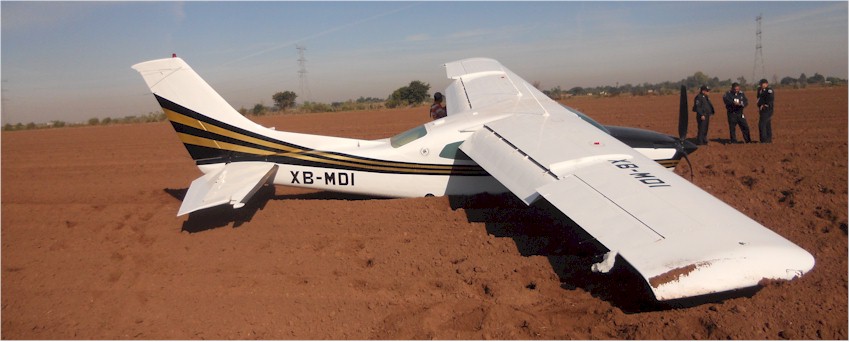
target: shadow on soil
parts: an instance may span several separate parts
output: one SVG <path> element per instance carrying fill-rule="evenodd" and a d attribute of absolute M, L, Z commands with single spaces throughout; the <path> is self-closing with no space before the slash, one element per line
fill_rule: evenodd
<path fill-rule="evenodd" d="M 251 221 L 256 213 L 264 208 L 269 201 L 286 200 L 358 200 L 381 199 L 381 198 L 324 191 L 303 194 L 275 195 L 275 186 L 262 186 L 243 208 L 235 209 L 227 205 L 222 205 L 200 210 L 189 214 L 181 229 L 183 231 L 194 233 L 232 225 L 232 228 L 238 228 L 244 224 Z M 188 189 L 173 189 L 165 188 L 164 191 L 181 202 L 185 197 Z"/>
<path fill-rule="evenodd" d="M 741 139 L 740 139 L 736 142 L 732 143 L 731 139 L 717 138 L 712 138 L 714 139 L 709 139 L 709 141 L 719 143 L 723 145 L 736 144 L 747 144 Z M 758 140 L 753 139 L 750 144 L 758 143 Z"/>
<path fill-rule="evenodd" d="M 562 288 L 569 290 L 580 288 L 601 299 L 611 303 L 627 313 L 633 313 L 691 307 L 703 304 L 717 302 L 733 297 L 752 296 L 758 288 L 750 289 L 667 302 L 659 302 L 655 300 L 648 285 L 630 265 L 618 256 L 613 269 L 607 274 L 591 272 L 591 265 L 600 261 L 608 250 L 546 200 L 540 200 L 531 206 L 527 206 L 511 194 L 492 195 L 483 194 L 471 196 L 449 196 L 452 210 L 463 209 L 470 222 L 484 223 L 488 234 L 513 239 L 522 256 L 545 256 L 560 279 Z M 252 220 L 253 216 L 271 200 L 373 200 L 382 198 L 323 191 L 291 195 L 275 195 L 273 186 L 263 186 L 244 207 L 237 209 L 224 205 L 201 210 L 190 214 L 182 227 L 183 232 L 195 233 L 231 225 L 234 229 Z M 163 189 L 167 193 L 182 202 L 188 189 Z"/>
<path fill-rule="evenodd" d="M 633 313 L 683 308 L 709 303 L 718 302 L 732 297 L 751 296 L 757 288 L 674 301 L 658 302 L 653 296 L 648 284 L 625 260 L 618 256 L 613 269 L 607 274 L 591 272 L 591 265 L 601 261 L 608 250 L 561 212 L 547 201 L 541 200 L 529 207 L 510 194 L 496 195 L 483 194 L 472 196 L 451 196 L 450 201 L 453 210 L 461 209 L 465 211 L 470 222 L 484 223 L 489 234 L 513 239 L 520 253 L 524 256 L 543 256 L 547 257 L 555 273 L 559 276 L 562 288 L 569 290 L 580 288 L 601 299 L 609 302 L 627 313 Z"/>

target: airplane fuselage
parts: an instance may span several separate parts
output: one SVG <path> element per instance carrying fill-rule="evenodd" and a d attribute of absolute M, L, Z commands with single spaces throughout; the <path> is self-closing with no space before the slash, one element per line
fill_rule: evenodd
<path fill-rule="evenodd" d="M 216 163 L 199 160 L 198 165 L 203 173 L 214 172 L 220 169 L 224 163 L 236 161 L 258 161 L 275 162 L 279 167 L 271 182 L 280 185 L 356 194 L 385 197 L 413 197 L 455 195 L 469 195 L 481 193 L 503 193 L 509 190 L 458 149 L 459 145 L 483 124 L 500 118 L 491 116 L 478 118 L 475 114 L 465 113 L 435 120 L 389 138 L 376 140 L 338 140 L 331 144 L 319 144 L 309 148 L 307 144 L 322 141 L 311 135 L 290 135 L 280 138 L 297 145 L 300 137 L 304 144 L 292 152 L 262 156 L 238 156 Z M 669 168 L 675 167 L 682 155 L 676 148 L 677 141 L 673 137 L 650 131 L 623 127 L 603 126 L 582 114 L 582 118 L 634 148 L 637 151 Z M 290 134 L 265 128 L 269 137 L 279 134 Z M 688 154 L 696 147 L 686 146 Z"/>

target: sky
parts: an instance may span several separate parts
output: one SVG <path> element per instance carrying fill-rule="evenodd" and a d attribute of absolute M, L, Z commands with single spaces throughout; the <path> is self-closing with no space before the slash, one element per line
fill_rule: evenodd
<path fill-rule="evenodd" d="M 820 74 L 848 79 L 848 2 L 25 2 L 1 1 L 0 6 L 0 76 L 2 83 L 1 123 L 65 121 L 82 123 L 90 118 L 121 117 L 144 114 L 160 110 L 153 96 L 131 64 L 178 54 L 235 108 L 250 108 L 259 103 L 273 105 L 272 94 L 286 90 L 297 92 L 299 101 L 335 102 L 362 97 L 386 98 L 393 91 L 417 79 L 430 84 L 432 93 L 448 86 L 443 63 L 470 57 L 493 57 L 529 82 L 538 81 L 543 89 L 678 81 L 698 71 L 723 79 L 752 78 L 756 54 L 756 16 L 762 15 L 762 39 L 765 73 L 755 75 L 766 78 Z M 302 92 L 297 45 L 304 46 L 306 88 Z"/>

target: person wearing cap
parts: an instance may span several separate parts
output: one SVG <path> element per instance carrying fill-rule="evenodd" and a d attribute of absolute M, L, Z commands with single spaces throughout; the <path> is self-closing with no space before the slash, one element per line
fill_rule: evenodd
<path fill-rule="evenodd" d="M 743 138 L 746 143 L 751 143 L 749 127 L 745 118 L 743 111 L 748 103 L 747 99 L 744 93 L 740 91 L 740 86 L 737 82 L 732 84 L 731 89 L 722 97 L 727 110 L 727 117 L 729 125 L 730 135 L 730 143 L 737 143 L 736 132 L 736 125 L 740 126 Z"/>
<path fill-rule="evenodd" d="M 759 124 L 758 122 L 760 142 L 763 143 L 772 143 L 772 134 L 771 119 L 773 114 L 774 104 L 774 91 L 770 88 L 767 79 L 762 79 L 759 83 L 760 86 L 757 92 L 757 97 L 758 101 L 757 103 L 759 110 Z"/>
<path fill-rule="evenodd" d="M 698 126 L 697 145 L 705 145 L 708 143 L 707 138 L 707 134 L 710 118 L 715 112 L 714 108 L 708 96 L 710 89 L 705 85 L 701 85 L 699 94 L 696 95 L 694 99 L 693 111 L 696 112 L 696 119 Z"/>
<path fill-rule="evenodd" d="M 447 115 L 446 109 L 442 102 L 443 102 L 443 95 L 439 92 L 434 93 L 434 102 L 430 108 L 430 117 L 434 120 L 441 118 L 448 116 Z"/>

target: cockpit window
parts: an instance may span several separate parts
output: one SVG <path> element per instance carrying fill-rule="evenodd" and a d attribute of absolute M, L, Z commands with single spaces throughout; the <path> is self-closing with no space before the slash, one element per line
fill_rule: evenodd
<path fill-rule="evenodd" d="M 576 114 L 582 119 L 588 123 L 589 123 L 597 128 L 610 135 L 611 134 L 609 130 L 604 126 L 594 120 L 585 114 L 565 105 L 562 105 L 562 106 Z"/>
<path fill-rule="evenodd" d="M 390 138 L 391 146 L 395 148 L 401 147 L 422 137 L 427 134 L 426 128 L 422 125 L 401 133 L 397 135 Z"/>

